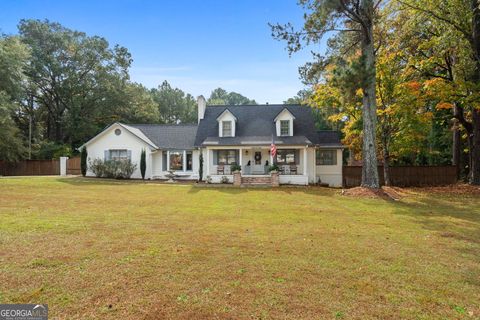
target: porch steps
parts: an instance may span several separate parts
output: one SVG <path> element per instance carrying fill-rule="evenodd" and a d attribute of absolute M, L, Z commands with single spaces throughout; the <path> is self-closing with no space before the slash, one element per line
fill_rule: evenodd
<path fill-rule="evenodd" d="M 262 186 L 260 185 L 270 186 L 272 182 L 270 176 L 264 177 L 266 176 L 261 176 L 263 177 L 241 177 L 241 185 L 244 186 Z"/>

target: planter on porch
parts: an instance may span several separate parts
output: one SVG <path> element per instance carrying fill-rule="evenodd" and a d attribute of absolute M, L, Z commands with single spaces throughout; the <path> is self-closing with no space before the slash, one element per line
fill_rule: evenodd
<path fill-rule="evenodd" d="M 279 172 L 274 170 L 270 172 L 271 178 L 271 183 L 272 187 L 279 187 Z"/>

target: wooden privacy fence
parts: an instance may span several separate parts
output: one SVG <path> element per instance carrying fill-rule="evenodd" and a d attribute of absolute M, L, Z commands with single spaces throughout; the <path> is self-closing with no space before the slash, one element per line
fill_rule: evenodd
<path fill-rule="evenodd" d="M 0 160 L 0 175 L 5 176 L 15 176 L 38 175 L 60 175 L 60 160 L 25 160 L 15 163 L 8 163 Z"/>
<path fill-rule="evenodd" d="M 415 186 L 434 186 L 452 184 L 457 183 L 457 168 L 454 166 L 397 166 L 395 167 L 390 167 L 391 184 L 394 186 L 404 187 Z M 361 182 L 362 166 L 343 166 L 343 186 L 347 188 L 360 186 Z M 383 166 L 379 166 L 378 168 L 380 180 L 380 184 L 384 186 Z"/>
<path fill-rule="evenodd" d="M 81 162 L 80 157 L 75 157 L 73 158 L 69 158 L 67 161 L 67 174 L 76 175 L 80 175 L 81 173 L 80 160 Z"/>

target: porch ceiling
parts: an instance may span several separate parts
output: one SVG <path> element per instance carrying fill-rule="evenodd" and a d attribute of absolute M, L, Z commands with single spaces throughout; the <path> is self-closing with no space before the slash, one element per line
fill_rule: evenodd
<path fill-rule="evenodd" d="M 247 137 L 208 137 L 204 140 L 203 145 L 206 146 L 241 146 L 250 145 L 254 146 L 261 145 L 265 145 L 269 146 L 272 142 L 272 136 L 249 136 Z M 312 145 L 312 143 L 307 137 L 303 136 L 290 136 L 288 137 L 274 137 L 273 142 L 277 145 L 299 145 L 303 146 L 308 145 Z"/>

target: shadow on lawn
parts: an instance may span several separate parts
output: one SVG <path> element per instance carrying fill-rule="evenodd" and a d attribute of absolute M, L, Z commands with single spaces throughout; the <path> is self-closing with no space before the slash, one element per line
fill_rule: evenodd
<path fill-rule="evenodd" d="M 195 185 L 190 188 L 189 193 L 198 193 L 204 191 L 215 191 L 227 194 L 235 195 L 250 192 L 273 192 L 290 194 L 301 193 L 324 196 L 332 196 L 339 190 L 330 188 L 323 187 L 309 186 L 282 186 L 274 188 L 270 187 L 261 186 L 245 187 L 234 187 L 230 185 L 225 186 L 219 185 L 209 186 L 211 185 Z"/>
<path fill-rule="evenodd" d="M 136 180 L 128 179 L 130 180 L 114 179 L 101 178 L 91 177 L 62 177 L 54 179 L 59 182 L 69 184 L 75 186 L 98 185 L 125 185 L 138 184 L 142 185 L 147 183 L 149 183 L 141 180 Z"/>
<path fill-rule="evenodd" d="M 437 232 L 439 237 L 447 239 L 453 239 L 464 243 L 460 245 L 456 245 L 456 249 L 472 257 L 475 261 L 480 262 L 480 211 L 477 198 L 473 196 L 471 197 L 462 197 L 462 201 L 467 201 L 468 207 L 460 206 L 457 199 L 452 199 L 449 201 L 430 196 L 417 198 L 417 201 L 410 203 L 400 201 L 396 203 L 396 210 L 392 213 L 412 217 L 426 229 L 432 231 Z M 475 284 L 480 286 L 480 279 L 476 279 Z M 460 221 L 451 221 L 452 218 Z M 465 246 L 465 242 L 469 244 Z"/>
<path fill-rule="evenodd" d="M 472 196 L 468 196 L 460 198 L 446 197 L 449 199 L 441 198 L 431 195 L 416 198 L 417 201 L 411 203 L 400 201 L 396 203 L 396 209 L 393 214 L 408 216 L 412 218 L 425 229 L 434 233 L 440 240 L 437 245 L 449 247 L 476 264 L 480 264 L 480 207 L 478 197 Z M 461 273 L 466 283 L 476 286 L 480 286 L 480 274 L 478 268 L 470 267 Z"/>

